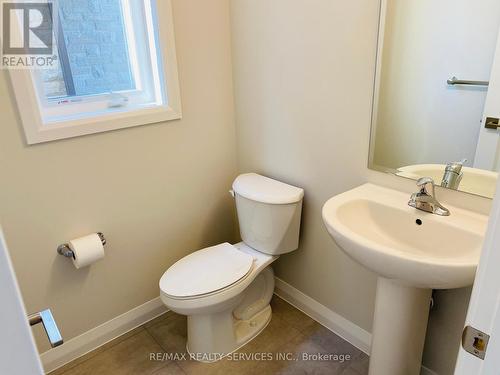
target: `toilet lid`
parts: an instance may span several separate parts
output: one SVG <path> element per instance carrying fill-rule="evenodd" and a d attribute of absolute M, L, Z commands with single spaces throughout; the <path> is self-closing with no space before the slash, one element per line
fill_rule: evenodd
<path fill-rule="evenodd" d="M 244 277 L 250 272 L 253 262 L 253 257 L 240 251 L 228 243 L 225 243 L 197 251 L 179 260 L 166 271 L 160 281 L 160 287 L 163 292 L 174 297 L 192 297 L 207 294 L 224 288 L 238 281 Z"/>

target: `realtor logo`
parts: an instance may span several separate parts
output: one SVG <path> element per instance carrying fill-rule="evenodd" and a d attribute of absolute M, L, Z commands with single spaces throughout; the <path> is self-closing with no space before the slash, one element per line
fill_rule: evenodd
<path fill-rule="evenodd" d="M 53 6 L 53 2 L 58 0 L 47 0 L 33 1 L 23 0 L 17 1 L 0 0 L 1 43 L 0 58 L 0 69 L 48 69 L 53 68 L 57 60 L 57 49 L 54 40 L 56 34 L 57 6 Z"/>
<path fill-rule="evenodd" d="M 8 2 L 3 2 L 2 7 L 3 55 L 53 55 L 53 27 L 52 4 L 47 2 L 30 3 Z"/>

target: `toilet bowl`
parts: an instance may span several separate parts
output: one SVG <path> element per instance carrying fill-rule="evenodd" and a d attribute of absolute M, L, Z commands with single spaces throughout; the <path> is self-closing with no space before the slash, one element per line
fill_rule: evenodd
<path fill-rule="evenodd" d="M 296 250 L 298 246 L 303 190 L 299 188 L 252 173 L 238 176 L 233 184 L 233 196 L 235 197 L 241 236 L 243 241 L 234 245 L 224 243 L 197 251 L 179 260 L 166 271 L 160 281 L 160 295 L 164 304 L 173 311 L 187 316 L 188 332 L 187 349 L 193 359 L 206 362 L 216 361 L 240 348 L 259 334 L 267 325 L 272 317 L 270 303 L 274 289 L 274 274 L 270 265 L 282 254 Z"/>

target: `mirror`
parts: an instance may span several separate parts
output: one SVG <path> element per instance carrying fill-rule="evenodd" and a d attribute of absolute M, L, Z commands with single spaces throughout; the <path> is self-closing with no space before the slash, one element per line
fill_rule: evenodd
<path fill-rule="evenodd" d="M 471 1 L 467 0 L 382 0 L 379 34 L 369 167 L 376 170 L 393 173 L 402 177 L 417 179 L 424 176 L 432 177 L 437 185 L 491 198 L 494 194 L 500 163 L 498 119 L 500 112 L 500 83 L 489 82 L 492 70 L 500 69 L 500 47 L 497 51 L 497 42 L 500 26 L 500 2 L 496 0 Z"/>

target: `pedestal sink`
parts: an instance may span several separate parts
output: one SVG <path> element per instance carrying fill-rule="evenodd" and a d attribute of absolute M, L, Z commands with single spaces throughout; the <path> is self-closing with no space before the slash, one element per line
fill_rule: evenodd
<path fill-rule="evenodd" d="M 407 205 L 410 194 L 370 184 L 366 184 L 332 198 L 325 203 L 322 214 L 327 230 L 339 246 L 354 260 L 379 275 L 378 280 L 370 360 L 369 375 L 418 375 L 420 371 L 432 289 L 447 289 L 464 287 L 472 284 L 479 259 L 488 216 L 444 204 L 451 210 L 451 216 L 445 217 L 419 211 Z"/>

